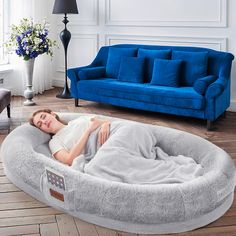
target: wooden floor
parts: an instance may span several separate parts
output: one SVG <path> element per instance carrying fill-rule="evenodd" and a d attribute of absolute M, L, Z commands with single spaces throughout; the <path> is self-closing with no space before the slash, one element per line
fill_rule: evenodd
<path fill-rule="evenodd" d="M 59 89 L 54 89 L 45 92 L 43 95 L 36 96 L 35 101 L 38 105 L 31 107 L 22 106 L 23 98 L 19 97 L 13 97 L 11 105 L 12 117 L 9 122 L 7 118 L 6 111 L 3 111 L 0 116 L 0 144 L 7 135 L 7 125 L 10 124 L 10 130 L 26 122 L 29 116 L 34 110 L 49 107 L 55 111 L 66 112 L 76 112 L 100 114 L 117 117 L 148 123 L 171 127 L 186 131 L 200 136 L 214 143 L 228 152 L 232 157 L 236 164 L 236 113 L 231 112 L 227 112 L 225 117 L 221 117 L 215 124 L 215 131 L 211 132 L 207 132 L 205 122 L 197 119 L 179 117 L 116 107 L 92 102 L 84 101 L 80 103 L 84 106 L 75 108 L 73 99 L 63 100 L 54 98 Z M 11 235 L 39 235 L 43 236 L 47 235 L 52 236 L 63 235 L 98 236 L 138 236 L 135 234 L 115 231 L 91 224 L 79 220 L 45 205 L 37 201 L 13 185 L 5 176 L 2 163 L 0 163 L 0 236 Z M 236 197 L 234 203 L 230 210 L 221 218 L 209 225 L 203 228 L 189 232 L 176 235 L 195 236 L 227 236 L 231 236 L 236 235 Z M 145 236 L 140 234 L 139 236 Z"/>

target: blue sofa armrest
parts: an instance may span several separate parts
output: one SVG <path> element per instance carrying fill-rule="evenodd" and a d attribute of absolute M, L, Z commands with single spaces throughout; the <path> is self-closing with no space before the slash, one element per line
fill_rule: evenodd
<path fill-rule="evenodd" d="M 207 99 L 211 98 L 215 98 L 222 94 L 225 89 L 226 89 L 227 84 L 229 80 L 228 78 L 223 77 L 219 77 L 216 81 L 211 84 L 210 85 L 207 90 L 206 93 L 206 97 Z"/>
<path fill-rule="evenodd" d="M 78 74 L 79 80 L 95 79 L 103 77 L 105 77 L 106 73 L 106 67 L 102 66 L 98 67 L 85 68 L 81 69 Z"/>
<path fill-rule="evenodd" d="M 79 71 L 83 69 L 89 68 L 92 66 L 90 65 L 86 66 L 74 68 L 71 68 L 67 70 L 67 74 L 69 79 L 70 79 L 72 83 L 75 82 L 79 81 L 79 79 L 78 75 Z"/>
<path fill-rule="evenodd" d="M 218 76 L 212 75 L 208 75 L 208 76 L 197 79 L 194 83 L 193 87 L 196 92 L 202 95 L 205 95 L 206 92 L 208 87 L 209 87 L 209 85 L 216 81 L 217 77 Z"/>

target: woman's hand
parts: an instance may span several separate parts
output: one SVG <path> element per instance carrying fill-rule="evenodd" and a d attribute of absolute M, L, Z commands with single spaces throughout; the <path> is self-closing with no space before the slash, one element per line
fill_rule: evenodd
<path fill-rule="evenodd" d="M 98 142 L 101 146 L 102 145 L 105 143 L 109 136 L 110 130 L 110 122 L 106 121 L 108 122 L 103 123 L 101 126 L 101 128 L 98 134 Z"/>
<path fill-rule="evenodd" d="M 88 129 L 89 133 L 91 133 L 96 130 L 100 125 L 101 127 L 101 122 L 99 120 L 92 118 L 91 119 Z"/>

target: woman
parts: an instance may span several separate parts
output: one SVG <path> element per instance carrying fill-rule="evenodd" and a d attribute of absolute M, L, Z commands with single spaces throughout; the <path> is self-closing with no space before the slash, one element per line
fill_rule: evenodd
<path fill-rule="evenodd" d="M 52 135 L 52 138 L 49 143 L 49 146 L 53 156 L 59 161 L 70 166 L 76 157 L 83 153 L 88 140 L 91 133 L 100 127 L 98 134 L 98 144 L 103 145 L 109 137 L 110 121 L 98 119 L 97 117 L 88 117 L 90 116 L 83 117 L 73 120 L 66 124 L 61 120 L 59 119 L 58 115 L 49 109 L 42 109 L 34 112 L 29 120 L 30 124 L 38 128 L 43 131 Z"/>
<path fill-rule="evenodd" d="M 52 134 L 52 138 L 49 142 L 49 146 L 54 157 L 61 162 L 70 166 L 73 164 L 73 168 L 95 177 L 102 178 L 108 180 L 136 184 L 178 183 L 191 180 L 201 175 L 203 170 L 200 164 L 198 164 L 191 158 L 180 155 L 176 156 L 170 156 L 161 149 L 158 144 L 163 142 L 165 136 L 157 126 L 148 125 L 130 121 L 123 121 L 115 120 L 111 122 L 94 117 L 84 116 L 71 121 L 67 124 L 61 121 L 57 115 L 50 110 L 39 110 L 34 113 L 30 119 L 30 123 L 45 132 Z M 175 140 L 173 144 L 173 149 L 180 141 Z"/>

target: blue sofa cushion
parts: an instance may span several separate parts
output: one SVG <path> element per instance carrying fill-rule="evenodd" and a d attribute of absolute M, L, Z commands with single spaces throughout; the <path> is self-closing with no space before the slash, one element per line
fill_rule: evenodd
<path fill-rule="evenodd" d="M 144 63 L 144 58 L 130 57 L 123 57 L 121 60 L 120 68 L 118 78 L 119 81 L 129 82 L 136 83 L 143 83 L 143 79 Z"/>
<path fill-rule="evenodd" d="M 154 64 L 153 73 L 151 83 L 153 85 L 166 86 L 175 87 L 179 87 L 179 78 L 182 60 L 171 60 L 155 59 Z"/>
<path fill-rule="evenodd" d="M 143 84 L 123 82 L 110 78 L 101 78 L 97 80 L 78 81 L 77 88 L 82 97 L 84 93 L 85 94 L 93 94 L 93 97 L 97 97 L 99 99 L 100 96 L 117 98 L 118 99 L 127 99 L 127 102 L 138 101 L 152 104 L 163 105 L 182 108 L 193 109 L 197 110 L 204 109 L 205 105 L 205 98 L 194 90 L 193 87 L 181 87 L 177 88 L 164 86 L 156 86 L 149 83 L 143 83 Z"/>
<path fill-rule="evenodd" d="M 104 77 L 106 72 L 106 68 L 104 67 L 92 67 L 90 68 L 85 68 L 80 70 L 78 74 L 80 80 L 94 79 L 102 77 Z"/>
<path fill-rule="evenodd" d="M 116 48 L 110 47 L 109 50 L 107 62 L 106 69 L 106 76 L 109 77 L 113 78 L 117 78 L 118 76 L 120 66 L 121 58 L 126 56 L 129 57 L 135 57 L 137 53 L 137 49 L 135 48 Z"/>
<path fill-rule="evenodd" d="M 181 85 L 186 86 L 193 86 L 194 82 L 198 79 L 207 76 L 207 72 L 208 52 L 197 52 L 177 51 L 173 50 L 172 53 L 172 59 L 177 60 L 183 60 L 183 66 L 181 72 Z"/>
<path fill-rule="evenodd" d="M 209 75 L 209 76 L 204 77 L 196 80 L 194 83 L 194 87 L 195 91 L 202 95 L 204 95 L 205 94 L 207 89 L 210 84 L 214 82 L 217 78 L 217 77 L 213 75 Z"/>
<path fill-rule="evenodd" d="M 156 50 L 146 49 L 140 48 L 138 51 L 138 57 L 145 58 L 145 69 L 144 74 L 145 72 L 145 82 L 150 82 L 152 78 L 153 67 L 154 63 L 154 59 L 170 59 L 171 55 L 171 50 Z"/>

